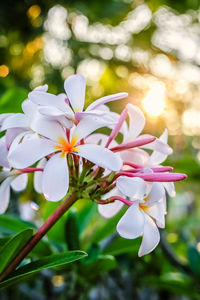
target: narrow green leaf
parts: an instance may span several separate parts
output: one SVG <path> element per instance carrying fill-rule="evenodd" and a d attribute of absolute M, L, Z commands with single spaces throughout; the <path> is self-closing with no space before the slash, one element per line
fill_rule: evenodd
<path fill-rule="evenodd" d="M 76 250 L 78 251 L 69 251 L 64 253 L 60 253 L 46 257 L 30 263 L 24 266 L 19 268 L 15 271 L 11 273 L 9 277 L 0 283 L 0 289 L 5 288 L 20 281 L 33 275 L 36 273 L 45 269 L 52 268 L 60 266 L 63 266 L 74 261 L 84 258 L 87 254 L 85 252 Z"/>
<path fill-rule="evenodd" d="M 13 234 L 17 233 L 23 230 L 30 228 L 36 229 L 37 227 L 33 224 L 29 222 L 25 221 L 24 221 L 20 219 L 15 216 L 9 215 L 5 214 L 7 215 L 1 215 L 0 218 L 0 233 Z"/>
<path fill-rule="evenodd" d="M 4 240 L 1 241 L 0 239 L 0 246 L 6 243 L 3 241 L 8 237 L 5 237 L 5 234 L 10 236 L 18 233 L 26 229 L 32 228 L 33 229 L 37 230 L 37 227 L 33 224 L 29 222 L 20 219 L 15 216 L 6 214 L 7 215 L 1 215 L 0 218 L 0 236 L 4 236 L 3 237 Z M 50 255 L 51 253 L 50 244 L 44 240 L 41 240 L 36 247 L 32 250 L 31 254 L 35 256 L 39 256 Z"/>
<path fill-rule="evenodd" d="M 80 249 L 79 238 L 78 222 L 78 218 L 76 210 L 72 208 L 69 213 L 67 219 L 65 223 L 65 235 L 68 248 L 70 250 Z"/>
<path fill-rule="evenodd" d="M 195 274 L 200 275 L 200 255 L 196 247 L 192 245 L 191 245 L 188 247 L 187 254 L 189 262 L 189 265 L 192 270 Z"/>
<path fill-rule="evenodd" d="M 26 229 L 8 240 L 0 249 L 0 274 L 9 263 L 23 247 L 33 234 L 33 230 L 31 229 Z"/>

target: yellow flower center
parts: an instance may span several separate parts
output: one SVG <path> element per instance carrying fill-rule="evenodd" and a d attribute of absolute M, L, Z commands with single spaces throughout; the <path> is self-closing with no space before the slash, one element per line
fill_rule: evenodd
<path fill-rule="evenodd" d="M 62 156 L 64 156 L 66 154 L 74 152 L 74 151 L 78 151 L 78 147 L 75 147 L 75 145 L 77 140 L 74 136 L 72 139 L 70 143 L 64 138 L 62 137 L 58 139 L 59 145 L 56 146 L 56 149 L 62 152 Z"/>
<path fill-rule="evenodd" d="M 140 203 L 139 204 L 139 208 L 144 211 L 147 211 L 148 210 L 148 206 L 144 204 Z"/>

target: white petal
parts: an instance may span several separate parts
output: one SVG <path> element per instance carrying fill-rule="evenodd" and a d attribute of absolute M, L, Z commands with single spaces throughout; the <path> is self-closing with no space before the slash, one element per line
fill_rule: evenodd
<path fill-rule="evenodd" d="M 29 119 L 26 115 L 21 113 L 18 113 L 16 114 L 6 118 L 3 123 L 1 129 L 1 131 L 5 130 L 9 128 L 20 128 L 18 127 L 28 128 L 29 126 Z"/>
<path fill-rule="evenodd" d="M 135 149 L 132 149 L 124 151 L 121 152 L 120 155 L 124 162 L 125 161 L 126 161 L 143 166 L 145 166 L 147 162 L 149 159 L 149 154 L 145 151 L 141 149 L 133 148 Z"/>
<path fill-rule="evenodd" d="M 173 182 L 164 182 L 163 185 L 165 188 L 170 197 L 175 197 L 176 193 L 175 191 L 175 187 Z"/>
<path fill-rule="evenodd" d="M 66 138 L 65 132 L 61 125 L 56 121 L 54 120 L 48 119 L 47 117 L 43 116 L 38 113 L 32 121 L 31 124 L 32 131 L 33 130 L 39 134 L 50 139 L 54 141 L 57 141 L 62 137 Z"/>
<path fill-rule="evenodd" d="M 90 144 L 84 144 L 86 145 L 82 145 L 78 146 L 78 155 L 85 158 L 100 167 L 111 170 L 112 171 L 119 171 L 122 167 L 122 161 L 119 156 L 106 148 L 103 147 L 98 145 Z"/>
<path fill-rule="evenodd" d="M 4 114 L 0 114 L 0 126 L 1 126 L 4 120 L 9 117 L 15 115 L 14 113 L 2 113 Z"/>
<path fill-rule="evenodd" d="M 105 218 L 111 218 L 117 214 L 121 209 L 123 207 L 123 203 L 119 201 L 116 200 L 115 202 L 103 205 L 99 204 L 98 206 L 98 210 L 101 215 Z"/>
<path fill-rule="evenodd" d="M 78 74 L 74 75 L 72 75 L 68 77 L 65 81 L 64 86 L 66 93 L 69 99 L 71 105 L 75 113 L 76 112 L 82 112 L 82 111 L 84 107 L 85 97 L 85 93 L 86 83 L 85 79 L 82 75 Z"/>
<path fill-rule="evenodd" d="M 159 230 L 158 229 L 155 223 L 148 215 L 144 214 L 145 216 L 145 220 L 143 236 L 142 243 L 140 247 L 138 255 L 140 257 L 149 253 L 154 250 L 157 245 L 158 245 L 160 238 Z"/>
<path fill-rule="evenodd" d="M 153 153 L 152 153 L 148 162 L 148 165 L 151 166 L 155 166 L 159 165 L 166 160 L 168 155 L 162 153 L 157 151 L 153 151 Z"/>
<path fill-rule="evenodd" d="M 42 188 L 44 195 L 47 200 L 55 202 L 61 200 L 66 194 L 68 190 L 69 184 L 69 178 L 68 167 L 67 163 L 66 156 L 63 157 L 59 152 L 49 159 L 49 160 L 46 164 L 46 165 L 43 172 L 43 177 Z"/>
<path fill-rule="evenodd" d="M 106 103 L 117 100 L 127 97 L 129 95 L 126 93 L 118 93 L 116 94 L 110 95 L 103 97 L 99 99 L 98 99 L 89 105 L 86 110 L 87 111 L 95 109 L 100 106 Z"/>
<path fill-rule="evenodd" d="M 150 206 L 148 208 L 145 212 L 150 216 L 154 218 L 158 223 L 160 226 L 158 227 L 164 228 L 165 226 L 165 208 L 163 200 L 159 200 L 161 201 L 157 202 Z"/>
<path fill-rule="evenodd" d="M 10 193 L 10 184 L 13 179 L 12 177 L 9 177 L 7 178 L 1 183 L 0 188 L 0 214 L 4 213 L 5 212 L 7 208 L 9 203 Z"/>
<path fill-rule="evenodd" d="M 173 151 L 171 147 L 170 146 L 159 139 L 154 140 L 156 141 L 150 143 L 143 146 L 141 147 L 152 150 L 157 151 L 163 154 L 168 155 L 172 154 Z M 153 136 L 148 134 L 143 134 L 142 136 L 141 134 L 139 138 L 143 139 L 144 138 L 148 138 Z"/>
<path fill-rule="evenodd" d="M 128 136 L 124 138 L 127 142 L 132 140 L 140 134 L 143 129 L 145 124 L 145 120 L 144 116 L 142 112 L 138 107 L 131 104 L 128 104 L 127 107 L 130 121 L 129 122 L 129 129 Z"/>
<path fill-rule="evenodd" d="M 148 202 L 151 203 L 161 200 L 164 196 L 165 198 L 165 191 L 162 183 L 156 182 L 154 182 L 151 187 L 150 194 L 149 192 Z"/>
<path fill-rule="evenodd" d="M 117 214 L 120 211 L 124 204 L 120 201 L 115 201 L 115 202 L 103 205 L 98 204 L 98 210 L 101 215 L 105 218 L 110 218 Z M 110 197 L 115 196 L 122 196 L 122 195 L 116 187 L 109 192 L 102 196 L 102 199 L 105 200 Z"/>
<path fill-rule="evenodd" d="M 167 144 L 168 140 L 168 131 L 166 128 L 163 133 L 159 138 L 163 143 Z"/>
<path fill-rule="evenodd" d="M 34 188 L 38 193 L 42 193 L 42 184 L 43 172 L 41 171 L 36 171 L 38 172 L 34 172 Z M 44 168 L 46 164 L 47 160 L 48 159 L 44 158 L 37 164 L 37 168 Z"/>
<path fill-rule="evenodd" d="M 37 137 L 39 136 L 35 134 L 33 134 L 28 138 L 23 140 L 21 143 L 14 147 L 14 149 L 11 148 L 8 155 L 8 160 L 11 166 L 15 168 L 21 169 L 30 166 L 42 158 L 51 153 L 55 152 L 55 144 L 51 141 L 44 138 Z"/>
<path fill-rule="evenodd" d="M 86 137 L 91 133 L 95 131 L 95 130 L 108 125 L 109 123 L 110 125 L 110 121 L 107 121 L 100 117 L 94 116 L 86 116 L 88 117 L 84 117 L 78 124 L 73 133 L 73 136 L 76 138 L 77 142 Z"/>
<path fill-rule="evenodd" d="M 12 190 L 13 189 L 16 191 L 21 191 L 25 189 L 27 185 L 28 179 L 28 175 L 26 174 L 23 174 L 16 176 L 12 182 L 11 183 Z"/>
<path fill-rule="evenodd" d="M 40 91 L 47 92 L 48 88 L 48 86 L 49 85 L 45 84 L 44 85 L 36 87 L 35 89 L 34 87 L 34 91 Z"/>
<path fill-rule="evenodd" d="M 117 230 L 120 236 L 121 236 L 128 239 L 134 239 L 138 237 L 143 234 L 144 221 L 144 217 L 140 210 L 138 206 L 138 203 L 134 203 L 133 205 L 128 208 L 126 212 L 122 217 L 118 223 L 117 226 Z"/>
<path fill-rule="evenodd" d="M 9 163 L 7 158 L 8 152 L 6 145 L 5 139 L 4 137 L 0 139 L 0 166 L 7 167 L 9 167 Z"/>
<path fill-rule="evenodd" d="M 10 148 L 11 145 L 14 140 L 18 135 L 26 132 L 27 131 L 23 128 L 11 128 L 7 130 L 5 135 L 5 139 L 7 147 Z"/>
<path fill-rule="evenodd" d="M 35 113 L 37 110 L 37 105 L 28 99 L 26 100 L 22 103 L 22 109 L 25 114 L 26 115 L 30 117 L 32 117 Z"/>
<path fill-rule="evenodd" d="M 63 99 L 63 98 L 60 97 L 49 93 L 38 91 L 32 91 L 28 96 L 30 100 L 36 104 L 44 106 L 53 106 L 65 112 L 68 106 Z"/>
<path fill-rule="evenodd" d="M 119 190 L 125 195 L 132 198 L 134 200 L 142 200 L 146 190 L 146 184 L 144 180 L 140 178 L 136 177 L 134 178 L 130 178 L 125 176 L 121 176 L 117 179 L 116 183 Z"/>
<path fill-rule="evenodd" d="M 108 136 L 104 134 L 96 133 L 94 134 L 92 134 L 87 137 L 85 141 L 87 142 L 85 143 L 93 144 L 97 144 L 103 146 L 105 146 L 108 140 Z M 114 147 L 118 145 L 116 141 L 114 139 L 110 144 L 110 148 Z"/>
<path fill-rule="evenodd" d="M 38 111 L 42 114 L 48 116 L 58 117 L 61 116 L 67 116 L 67 117 L 72 119 L 74 115 L 73 113 L 67 112 L 69 113 L 60 110 L 60 109 L 57 108 L 52 106 L 42 106 L 38 108 Z"/>

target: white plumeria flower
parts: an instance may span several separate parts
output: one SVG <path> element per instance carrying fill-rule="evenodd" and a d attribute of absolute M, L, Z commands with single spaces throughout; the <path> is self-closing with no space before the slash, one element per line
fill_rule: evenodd
<path fill-rule="evenodd" d="M 165 193 L 164 189 L 161 185 L 157 183 L 153 183 L 149 192 L 146 193 L 147 190 L 145 181 L 140 178 L 129 178 L 125 176 L 122 176 L 117 179 L 117 186 L 121 193 L 129 197 L 132 203 L 118 223 L 117 228 L 118 233 L 123 237 L 129 239 L 134 239 L 142 235 L 142 242 L 138 253 L 139 257 L 149 253 L 158 245 L 160 238 L 158 227 L 164 228 L 165 224 L 165 209 L 164 205 Z"/>
<path fill-rule="evenodd" d="M 101 146 L 93 144 L 86 144 L 80 145 L 80 141 L 90 134 L 90 133 L 99 128 L 108 124 L 90 116 L 82 119 L 77 126 L 74 126 L 70 137 L 67 137 L 66 132 L 60 124 L 47 118 L 38 118 L 33 126 L 35 130 L 38 134 L 32 134 L 20 141 L 18 136 L 11 146 L 8 157 L 10 164 L 15 168 L 26 168 L 42 158 L 50 154 L 54 154 L 45 165 L 42 178 L 42 190 L 47 200 L 54 201 L 58 201 L 64 197 L 68 190 L 69 184 L 69 174 L 66 157 L 70 153 L 75 154 L 88 160 L 100 167 L 114 171 L 120 170 L 122 166 L 122 162 L 119 156 L 115 154 L 111 151 Z"/>
<path fill-rule="evenodd" d="M 95 101 L 87 107 L 85 111 L 83 111 L 84 108 L 86 83 L 85 78 L 79 74 L 68 76 L 68 78 L 65 81 L 64 86 L 66 93 L 59 96 L 59 97 L 49 93 L 38 91 L 32 91 L 29 95 L 29 99 L 41 107 L 39 107 L 39 112 L 47 116 L 61 117 L 65 117 L 70 120 L 75 121 L 79 121 L 83 116 L 94 115 L 98 116 L 102 118 L 109 117 L 109 113 L 101 109 L 101 106 L 106 103 L 112 101 L 124 98 L 129 94 L 125 93 L 120 93 L 103 97 Z"/>
<path fill-rule="evenodd" d="M 2 114 L 0 116 L 0 127 L 1 125 L 0 131 L 2 131 L 6 130 L 5 137 L 8 150 L 10 146 L 17 135 L 24 133 L 24 135 L 31 132 L 31 125 L 32 121 L 36 116 L 38 113 L 37 105 L 33 103 L 28 99 L 26 99 L 22 104 L 22 109 L 24 113 Z M 34 90 L 46 92 L 49 86 L 45 85 L 43 86 L 39 86 Z M 22 134 L 21 137 L 22 139 Z"/>
<path fill-rule="evenodd" d="M 145 118 L 142 112 L 138 107 L 131 104 L 127 104 L 126 108 L 128 109 L 129 121 L 129 125 L 127 131 L 128 132 L 124 132 L 123 140 L 123 144 L 134 140 L 135 139 L 142 139 L 152 137 L 151 135 L 146 134 L 140 135 L 142 131 L 144 128 L 145 122 Z M 172 150 L 167 143 L 163 142 L 162 139 L 156 139 L 155 141 L 148 144 L 140 147 L 144 148 L 157 151 L 162 153 L 166 155 L 172 154 Z"/>
<path fill-rule="evenodd" d="M 10 188 L 11 186 L 13 190 L 17 191 L 21 191 L 25 189 L 27 184 L 28 178 L 27 174 L 22 174 L 20 171 L 16 170 L 11 170 L 9 166 L 9 161 L 8 163 L 7 157 L 8 151 L 6 145 L 5 139 L 4 137 L 0 139 L 0 154 L 1 152 L 0 159 L 0 166 L 4 167 L 2 172 L 0 172 L 0 214 L 4 213 L 6 210 L 8 206 L 10 197 Z"/>
<path fill-rule="evenodd" d="M 155 150 L 153 151 L 151 155 L 150 155 L 145 151 L 143 149 L 135 148 L 133 149 L 129 149 L 120 153 L 120 155 L 123 160 L 123 161 L 131 163 L 142 167 L 151 170 L 151 168 L 158 168 L 157 171 L 159 171 L 160 164 L 164 162 L 166 159 L 168 155 L 165 153 Z M 163 184 L 167 191 L 169 195 L 169 196 L 174 197 L 176 193 L 175 192 L 174 182 L 164 182 L 161 184 Z M 157 139 L 157 143 L 161 142 L 162 143 L 168 146 L 167 144 L 168 142 L 168 133 L 167 129 L 165 129 L 161 136 Z M 146 147 L 147 146 L 148 148 L 148 145 L 144 146 Z M 152 142 L 150 145 L 153 144 Z"/>

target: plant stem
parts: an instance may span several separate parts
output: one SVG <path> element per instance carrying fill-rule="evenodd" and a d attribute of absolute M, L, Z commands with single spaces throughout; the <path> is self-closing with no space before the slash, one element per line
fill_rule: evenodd
<path fill-rule="evenodd" d="M 77 200 L 75 195 L 71 193 L 61 204 L 46 221 L 38 230 L 27 243 L 24 247 L 16 256 L 11 262 L 3 271 L 0 276 L 0 281 L 2 280 L 9 275 L 12 271 L 16 269 L 16 268 L 27 255 L 38 243 L 42 238 L 51 228 L 62 216 L 74 203 Z"/>

